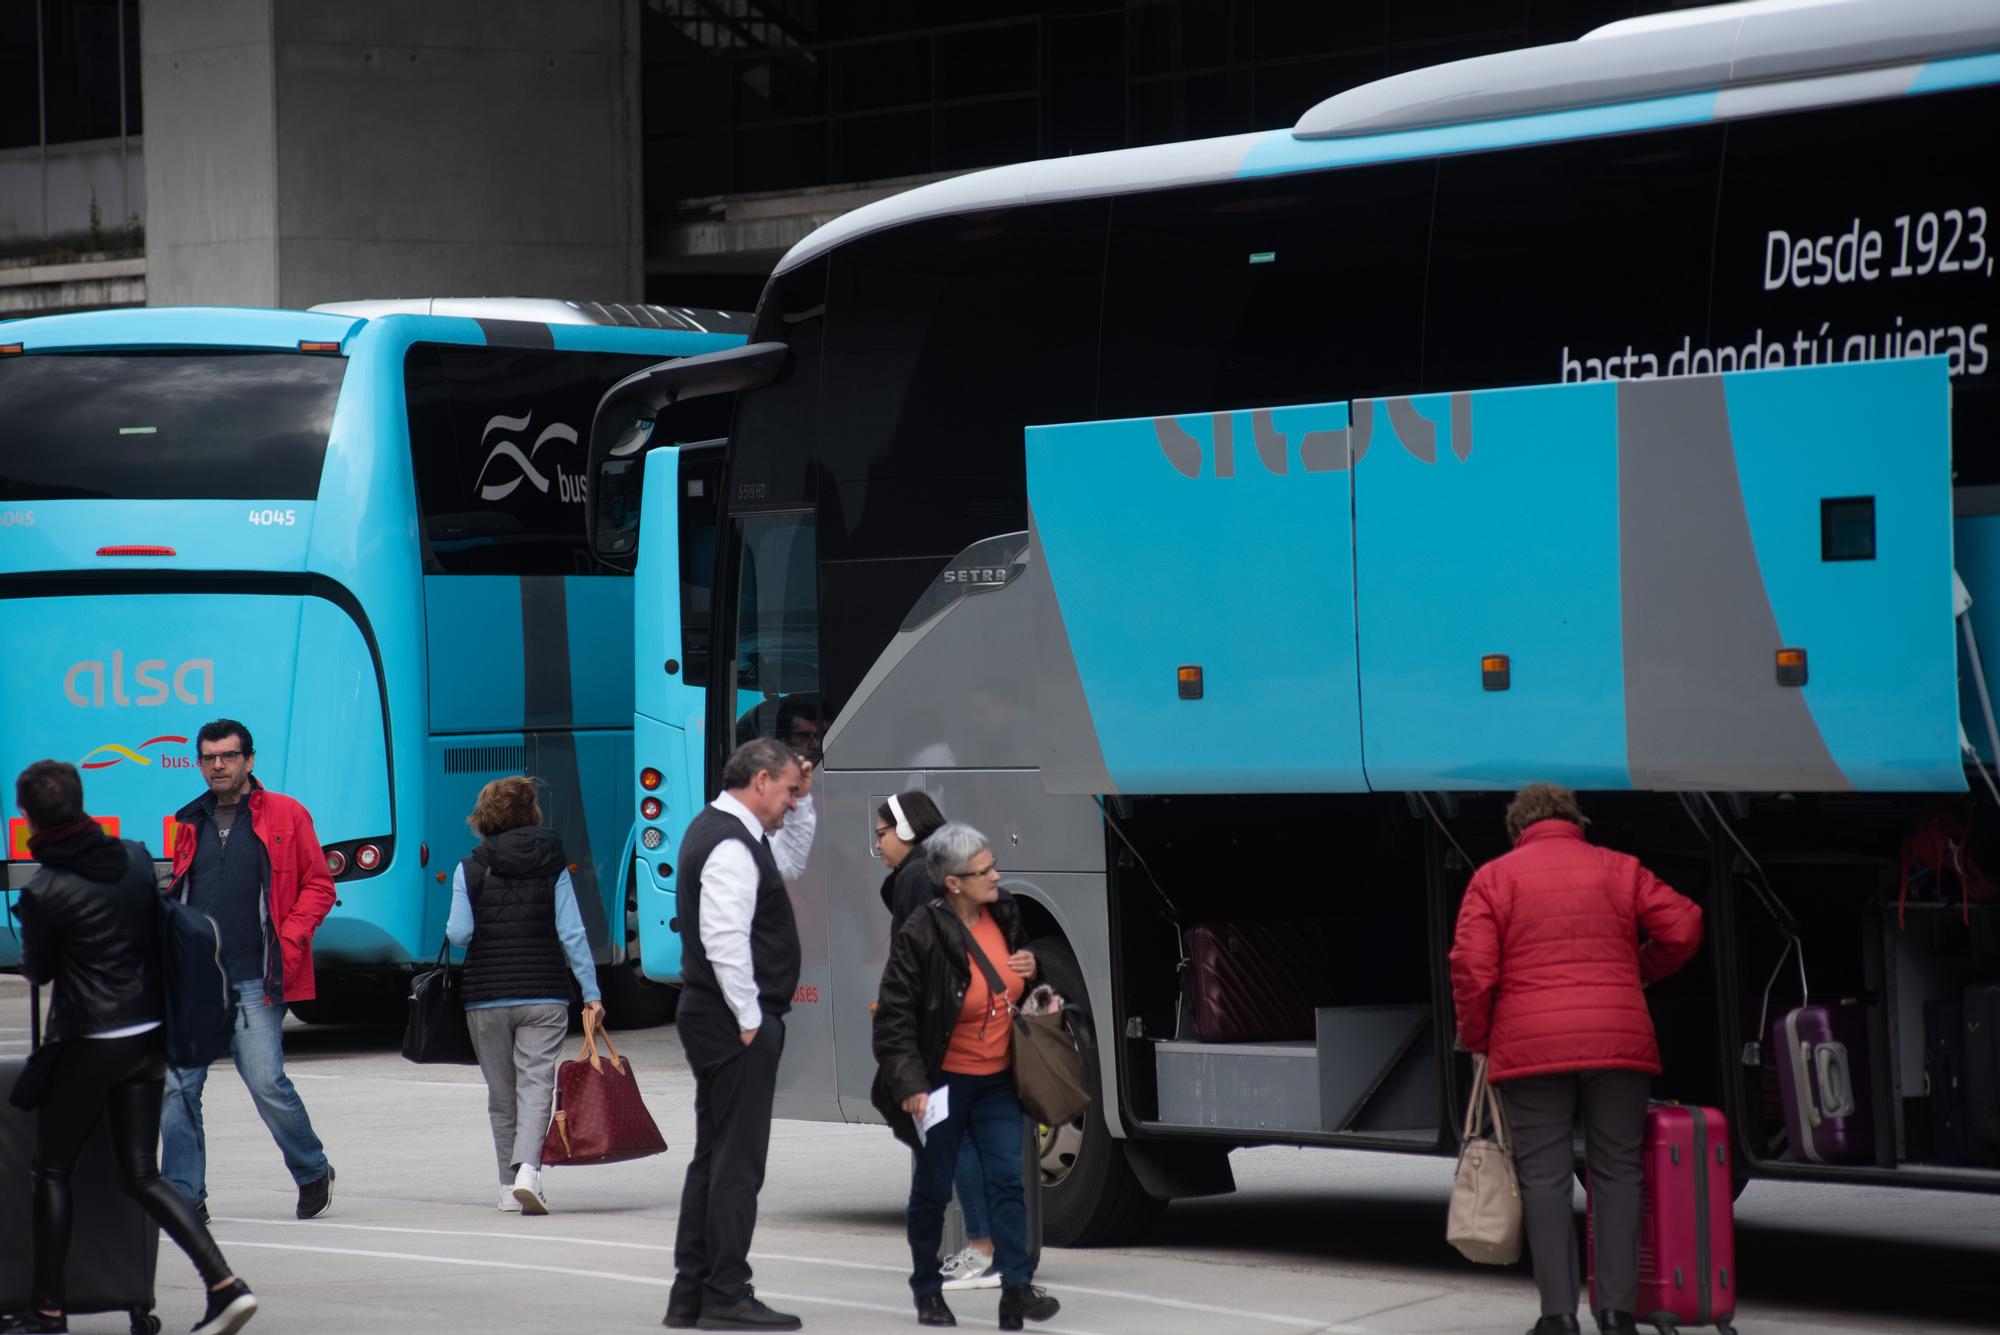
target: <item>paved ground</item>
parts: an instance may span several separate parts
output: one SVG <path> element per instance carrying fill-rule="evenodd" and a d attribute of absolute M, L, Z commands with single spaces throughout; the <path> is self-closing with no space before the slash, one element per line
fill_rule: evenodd
<path fill-rule="evenodd" d="M 266 1304 L 253 1332 L 564 1332 L 656 1329 L 665 1300 L 677 1189 L 692 1141 L 691 1085 L 671 1026 L 622 1039 L 672 1150 L 632 1165 L 551 1171 L 552 1216 L 535 1220 L 497 1213 L 482 1086 L 473 1068 L 417 1068 L 402 1062 L 384 1034 L 294 1026 L 288 1034 L 292 1070 L 340 1172 L 334 1213 L 321 1221 L 293 1221 L 293 1188 L 239 1081 L 220 1073 L 207 1087 L 212 1193 L 218 1239 Z M 1536 1311 L 1525 1269 L 1489 1270 L 1464 1263 L 1441 1242 L 1449 1163 L 1397 1156 L 1270 1149 L 1236 1154 L 1237 1195 L 1177 1205 L 1156 1237 L 1134 1249 L 1049 1252 L 1039 1279 L 1065 1302 L 1050 1335 L 1345 1332 L 1351 1335 L 1519 1335 Z M 1739 1267 L 1751 1297 L 1738 1322 L 1747 1335 L 2000 1329 L 2000 1198 L 1758 1183 L 1739 1205 Z M 914 1328 L 903 1277 L 901 1225 L 908 1157 L 881 1128 L 785 1122 L 777 1125 L 755 1260 L 760 1293 L 822 1333 Z M 163 1241 L 158 1296 L 168 1330 L 187 1329 L 200 1307 L 194 1273 Z M 25 1046 L 25 985 L 0 976 L 0 1052 Z M 997 1298 L 992 1292 L 953 1296 L 962 1324 L 989 1327 Z M 122 1332 L 122 1317 L 76 1318 L 78 1332 Z"/>

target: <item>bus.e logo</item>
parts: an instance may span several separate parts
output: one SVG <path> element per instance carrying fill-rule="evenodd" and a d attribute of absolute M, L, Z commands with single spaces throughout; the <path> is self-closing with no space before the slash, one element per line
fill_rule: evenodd
<path fill-rule="evenodd" d="M 170 694 L 184 704 L 214 704 L 214 661 L 208 658 L 186 660 L 173 669 L 169 685 L 167 660 L 156 658 L 141 659 L 132 668 L 131 685 L 140 693 L 128 696 L 123 651 L 113 652 L 107 668 L 105 660 L 83 660 L 70 665 L 63 680 L 64 695 L 73 706 L 84 708 L 104 708 L 108 681 L 111 705 L 152 707 L 167 704 Z"/>
<path fill-rule="evenodd" d="M 558 461 L 549 466 L 553 479 L 537 469 L 535 461 L 542 448 L 553 440 L 574 448 L 580 439 L 574 427 L 555 421 L 542 429 L 524 454 L 518 442 L 504 436 L 491 443 L 473 484 L 481 501 L 500 502 L 512 495 L 525 481 L 545 497 L 553 490 L 563 503 L 580 505 L 587 502 L 587 481 L 581 473 L 565 471 Z M 484 446 L 496 431 L 525 432 L 532 422 L 533 412 L 515 418 L 497 414 L 488 420 L 480 440 Z M 498 474 L 504 480 L 488 482 L 488 476 L 501 461 L 505 461 Z"/>

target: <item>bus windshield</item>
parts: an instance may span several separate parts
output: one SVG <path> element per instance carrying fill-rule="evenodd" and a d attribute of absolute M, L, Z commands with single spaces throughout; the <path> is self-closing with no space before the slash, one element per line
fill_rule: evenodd
<path fill-rule="evenodd" d="M 313 499 L 317 492 L 334 409 L 346 366 L 345 358 L 309 354 L 204 350 L 137 353 L 41 354 L 0 358 L 0 502 L 75 499 Z"/>

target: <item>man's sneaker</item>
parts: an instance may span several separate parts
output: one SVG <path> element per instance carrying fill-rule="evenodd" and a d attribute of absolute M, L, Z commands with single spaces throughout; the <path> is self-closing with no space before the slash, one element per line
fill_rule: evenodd
<path fill-rule="evenodd" d="M 324 1215 L 330 1210 L 332 1190 L 336 1174 L 330 1163 L 325 1177 L 301 1185 L 299 1189 L 296 1217 L 301 1220 L 313 1219 Z"/>
<path fill-rule="evenodd" d="M 802 1323 L 799 1317 L 774 1311 L 755 1297 L 754 1290 L 747 1286 L 742 1294 L 735 1302 L 719 1305 L 705 1304 L 696 1322 L 696 1329 L 713 1330 L 777 1331 L 802 1329 Z"/>
<path fill-rule="evenodd" d="M 497 1206 L 498 1212 L 509 1213 L 522 1213 L 521 1203 L 515 1196 L 512 1187 L 503 1188 L 498 1200 Z"/>
<path fill-rule="evenodd" d="M 222 1289 L 209 1291 L 207 1308 L 203 1320 L 192 1328 L 192 1335 L 232 1335 L 250 1320 L 257 1310 L 258 1302 L 246 1284 L 237 1278 Z"/>
<path fill-rule="evenodd" d="M 66 1335 L 68 1328 L 65 1315 L 48 1316 L 32 1309 L 0 1319 L 0 1335 L 61 1335 Z"/>
<path fill-rule="evenodd" d="M 524 1164 L 518 1171 L 511 1193 L 521 1214 L 532 1216 L 540 1216 L 549 1214 L 547 1202 L 541 1190 L 539 1169 Z"/>
<path fill-rule="evenodd" d="M 961 1291 L 997 1288 L 1001 1286 L 1001 1277 L 992 1267 L 992 1257 L 969 1246 L 945 1261 L 941 1266 L 946 1291 Z"/>

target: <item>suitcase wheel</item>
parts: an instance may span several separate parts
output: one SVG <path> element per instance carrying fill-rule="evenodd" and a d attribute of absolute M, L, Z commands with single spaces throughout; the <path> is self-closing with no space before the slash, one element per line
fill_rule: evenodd
<path fill-rule="evenodd" d="M 1736 1335 L 1736 1330 L 1732 1323 L 1725 1321 L 1717 1324 L 1716 1329 L 1719 1335 Z"/>
<path fill-rule="evenodd" d="M 161 1318 L 146 1309 L 134 1309 L 130 1314 L 130 1330 L 133 1335 L 159 1335 L 163 1328 Z"/>

